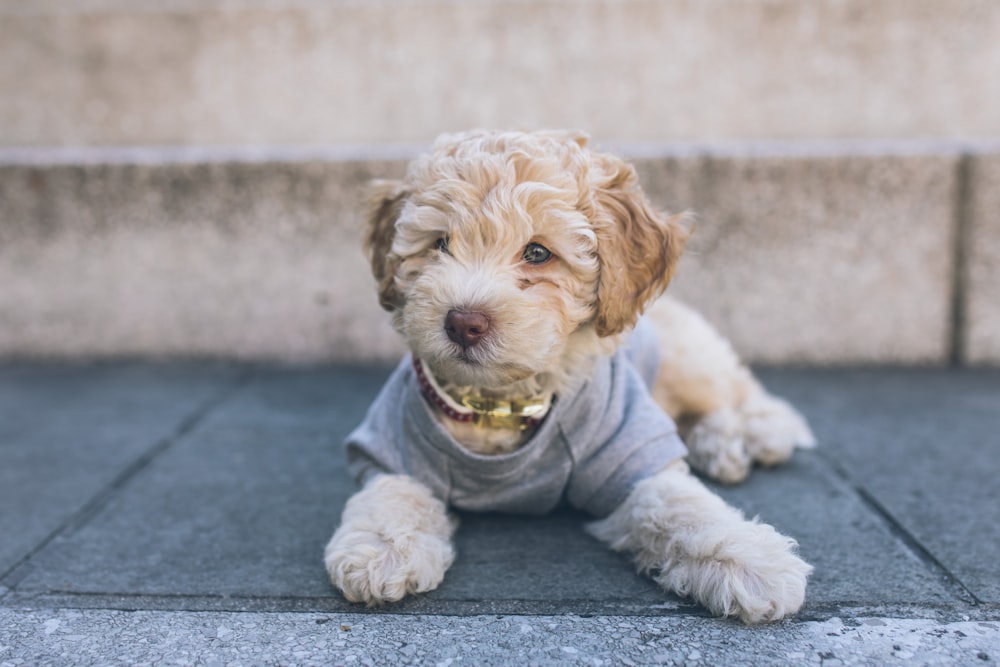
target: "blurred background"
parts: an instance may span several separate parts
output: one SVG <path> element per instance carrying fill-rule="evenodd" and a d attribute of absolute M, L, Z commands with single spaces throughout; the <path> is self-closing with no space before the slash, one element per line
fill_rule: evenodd
<path fill-rule="evenodd" d="M 632 158 L 652 199 L 662 208 L 697 212 L 697 232 L 671 290 L 703 311 L 754 363 L 818 365 L 994 365 L 1000 362 L 1000 5 L 992 0 L 452 0 L 0 0 L 0 358 L 202 357 L 287 362 L 391 360 L 401 348 L 377 302 L 360 246 L 362 186 L 373 177 L 393 177 L 439 133 L 476 127 L 579 128 L 591 134 L 593 145 Z"/>

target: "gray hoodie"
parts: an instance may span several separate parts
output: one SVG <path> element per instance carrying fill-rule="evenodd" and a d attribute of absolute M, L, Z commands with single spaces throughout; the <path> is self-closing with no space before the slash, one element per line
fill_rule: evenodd
<path fill-rule="evenodd" d="M 570 390 L 556 397 L 548 415 L 532 437 L 519 449 L 511 453 L 486 456 L 467 451 L 439 424 L 417 383 L 410 357 L 403 360 L 391 375 L 362 422 L 346 439 L 348 469 L 360 484 L 379 473 L 408 474 L 427 486 L 435 495 L 457 509 L 539 514 L 548 512 L 564 501 L 597 517 L 606 516 L 622 502 L 636 484 L 687 453 L 673 422 L 653 401 L 646 386 L 654 379 L 658 360 L 654 336 L 643 321 L 614 356 L 597 360 L 592 373 Z"/>

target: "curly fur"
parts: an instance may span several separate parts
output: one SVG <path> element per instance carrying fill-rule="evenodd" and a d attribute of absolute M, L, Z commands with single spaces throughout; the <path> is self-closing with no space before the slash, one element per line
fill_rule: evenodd
<path fill-rule="evenodd" d="M 641 315 L 667 287 L 688 234 L 683 217 L 656 211 L 642 192 L 633 168 L 617 157 L 588 149 L 586 135 L 573 132 L 475 132 L 440 137 L 429 152 L 412 163 L 402 181 L 382 181 L 373 185 L 365 244 L 382 306 L 392 313 L 394 326 L 446 391 L 510 398 L 551 396 L 589 372 L 593 359 L 612 352 Z M 693 597 L 715 613 L 754 622 L 775 620 L 800 608 L 810 567 L 794 554 L 795 543 L 762 523 L 747 521 L 688 474 L 682 464 L 643 481 L 611 516 L 591 526 L 591 531 L 614 548 L 632 553 L 640 570 L 650 573 L 668 590 Z M 788 458 L 795 447 L 814 443 L 806 423 L 788 404 L 768 394 L 723 339 L 696 312 L 666 297 L 652 305 L 649 314 L 659 333 L 663 360 L 652 396 L 680 425 L 695 467 L 726 483 L 744 479 L 754 461 L 771 466 Z M 377 604 L 437 587 L 455 556 L 449 541 L 454 527 L 443 504 L 415 480 L 402 476 L 378 476 L 349 501 L 340 526 L 327 547 L 325 562 L 332 581 L 349 600 Z M 441 422 L 461 445 L 479 454 L 500 454 L 520 447 L 532 433 L 475 426 L 442 418 Z M 459 346 L 443 325 L 452 310 L 476 311 L 491 324 L 476 345 Z M 525 248 L 536 243 L 551 251 L 551 260 L 527 262 Z"/>
<path fill-rule="evenodd" d="M 457 523 L 448 515 L 444 504 L 419 483 L 407 477 L 386 475 L 374 479 L 347 502 L 340 525 L 325 549 L 324 561 L 332 581 L 350 602 L 366 602 L 369 606 L 401 600 L 406 595 L 434 590 L 439 584 L 456 556 L 450 540 Z"/>

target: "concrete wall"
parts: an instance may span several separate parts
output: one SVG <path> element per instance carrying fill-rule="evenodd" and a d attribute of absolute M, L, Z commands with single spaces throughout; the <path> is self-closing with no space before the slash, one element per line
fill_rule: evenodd
<path fill-rule="evenodd" d="M 0 357 L 198 356 L 299 361 L 391 358 L 400 347 L 374 300 L 369 273 L 360 255 L 357 199 L 367 178 L 401 173 L 406 159 L 437 133 L 476 127 L 579 127 L 635 158 L 650 196 L 665 208 L 697 211 L 699 228 L 672 290 L 696 304 L 752 360 L 771 363 L 1000 363 L 1000 142 L 1000 64 L 1000 3 L 987 0 L 262 0 L 0 0 Z"/>
<path fill-rule="evenodd" d="M 963 290 L 963 356 L 971 363 L 1000 363 L 1000 154 L 978 156 L 968 164 L 968 189 L 964 211 Z"/>
<path fill-rule="evenodd" d="M 607 140 L 656 141 L 738 139 L 895 138 L 1000 136 L 1000 3 L 990 0 L 479 0 L 30 0 L 0 0 L 0 146 L 93 145 L 359 144 L 427 141 L 440 132 L 475 127 L 581 127 Z"/>
<path fill-rule="evenodd" d="M 334 154 L 311 151 L 275 153 L 129 150 L 77 153 L 33 151 L 0 154 L 0 357 L 189 356 L 294 361 L 392 359 L 401 348 L 376 302 L 373 283 L 360 251 L 359 196 L 367 179 L 402 174 L 404 156 Z M 1000 362 L 1000 329 L 996 293 L 1000 268 L 997 223 L 1000 147 L 902 143 L 876 147 L 811 144 L 645 147 L 631 150 L 650 196 L 662 207 L 697 211 L 697 232 L 672 290 L 702 310 L 754 362 L 807 364 Z"/>

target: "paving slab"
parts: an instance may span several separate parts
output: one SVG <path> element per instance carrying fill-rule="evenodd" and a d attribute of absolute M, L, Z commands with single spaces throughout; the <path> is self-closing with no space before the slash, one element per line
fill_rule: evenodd
<path fill-rule="evenodd" d="M 383 373 L 346 370 L 335 373 L 279 371 L 252 383 L 208 418 L 206 424 L 162 454 L 153 466 L 133 480 L 128 491 L 111 499 L 90 525 L 59 537 L 52 553 L 34 560 L 24 589 L 41 587 L 76 594 L 83 592 L 177 596 L 182 594 L 275 596 L 328 594 L 318 563 L 325 540 L 332 533 L 348 490 L 336 473 L 342 468 L 339 444 L 380 385 Z M 322 529 L 302 531 L 302 522 Z"/>
<path fill-rule="evenodd" d="M 756 516 L 799 541 L 801 556 L 816 568 L 809 581 L 806 612 L 821 616 L 841 608 L 876 608 L 880 605 L 926 605 L 930 607 L 948 606 L 960 600 L 960 594 L 941 573 L 922 560 L 909 545 L 905 544 L 854 490 L 830 470 L 821 453 L 800 451 L 789 465 L 771 470 L 755 472 L 746 483 L 732 487 L 713 486 L 725 499 L 751 517 Z"/>
<path fill-rule="evenodd" d="M 280 372 L 259 375 L 180 443 L 168 450 L 82 529 L 63 536 L 33 560 L 30 572 L 18 584 L 17 593 L 44 597 L 95 595 L 105 602 L 119 596 L 126 605 L 182 605 L 188 608 L 240 607 L 351 609 L 328 584 L 321 563 L 322 549 L 337 524 L 344 502 L 356 488 L 345 473 L 340 441 L 359 420 L 384 379 L 384 373 L 336 371 L 310 373 Z M 653 584 L 633 574 L 627 562 L 603 548 L 580 529 L 581 516 L 567 513 L 544 519 L 466 516 L 457 543 L 462 556 L 446 586 L 410 607 L 411 612 L 424 608 L 453 609 L 496 608 L 494 596 L 509 609 L 521 609 L 522 598 L 555 611 L 564 602 L 582 609 L 602 600 L 591 591 L 581 595 L 573 581 L 595 582 L 599 590 L 633 606 L 636 593 L 648 603 L 664 602 Z"/>
<path fill-rule="evenodd" d="M 24 566 L 7 600 L 17 604 L 146 608 L 346 611 L 354 609 L 330 588 L 321 564 L 321 552 L 354 485 L 346 476 L 339 442 L 361 417 L 383 380 L 386 370 L 332 368 L 304 371 L 260 370 L 233 396 L 120 488 L 85 524 L 63 532 Z M 658 590 L 652 582 L 634 574 L 626 559 L 607 550 L 583 532 L 584 515 L 568 511 L 541 518 L 465 514 L 457 536 L 458 559 L 440 589 L 382 611 L 412 614 L 549 613 L 671 615 L 704 612 Z M 805 613 L 824 618 L 842 609 L 965 608 L 960 594 L 933 564 L 926 563 L 818 453 L 803 453 L 788 467 L 756 474 L 748 484 L 721 492 L 749 515 L 758 515 L 799 539 L 803 556 L 816 566 Z M 830 387 L 830 374 L 816 373 L 796 379 Z"/>
<path fill-rule="evenodd" d="M 238 382 L 239 371 L 230 367 L 117 363 L 94 365 L 69 365 L 8 364 L 0 367 L 0 536 L 0 577 L 106 491 L 126 470 L 142 465 L 151 454 L 166 444 Z"/>
<path fill-rule="evenodd" d="M 1000 370 L 941 371 L 896 369 L 827 373 L 813 371 L 765 373 L 768 383 L 802 408 L 811 421 L 821 445 L 818 452 L 833 465 L 903 533 L 915 541 L 980 602 L 1000 603 L 1000 447 Z"/>

